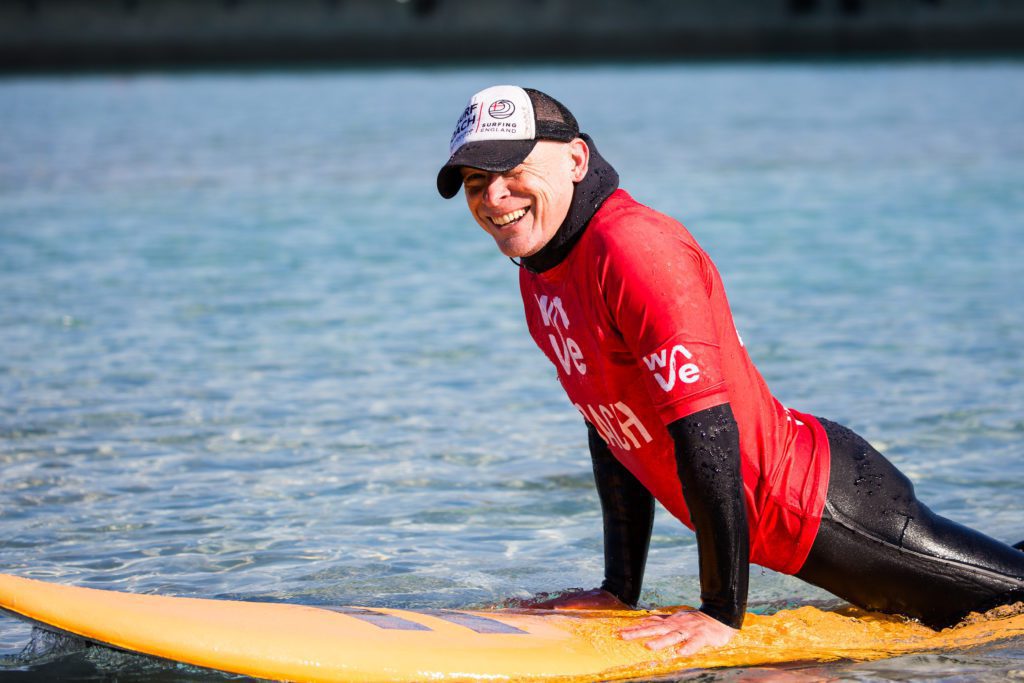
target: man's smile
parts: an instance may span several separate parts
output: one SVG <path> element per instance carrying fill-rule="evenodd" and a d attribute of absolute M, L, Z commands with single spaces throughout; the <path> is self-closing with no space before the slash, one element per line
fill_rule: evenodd
<path fill-rule="evenodd" d="M 489 220 L 498 227 L 506 227 L 520 220 L 528 213 L 530 207 L 526 207 L 495 217 L 490 217 Z"/>

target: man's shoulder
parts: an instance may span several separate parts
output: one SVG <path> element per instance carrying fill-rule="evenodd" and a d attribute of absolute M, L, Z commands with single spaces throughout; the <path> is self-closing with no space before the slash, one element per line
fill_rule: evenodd
<path fill-rule="evenodd" d="M 678 221 L 638 201 L 626 190 L 619 188 L 610 195 L 596 212 L 593 218 L 594 223 L 607 223 L 622 219 L 624 216 L 632 218 L 642 218 L 647 221 L 660 222 L 665 222 L 678 225 Z"/>
<path fill-rule="evenodd" d="M 594 251 L 600 253 L 619 253 L 648 252 L 652 247 L 679 246 L 698 247 L 680 222 L 637 201 L 626 190 L 618 189 L 599 208 L 587 229 L 589 246 Z"/>

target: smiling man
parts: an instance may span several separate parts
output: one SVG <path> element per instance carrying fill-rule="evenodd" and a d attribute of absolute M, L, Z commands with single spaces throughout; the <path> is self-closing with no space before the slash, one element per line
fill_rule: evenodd
<path fill-rule="evenodd" d="M 543 92 L 512 86 L 493 86 L 474 95 L 460 117 L 436 185 L 442 196 L 452 198 L 462 187 L 472 216 L 506 256 L 519 260 L 521 290 L 530 334 L 555 366 L 560 382 L 588 427 L 590 452 L 604 520 L 605 576 L 600 588 L 568 594 L 542 605 L 554 608 L 635 606 L 639 599 L 656 500 L 696 534 L 700 566 L 701 608 L 652 619 L 622 633 L 625 638 L 643 638 L 652 649 L 673 646 L 683 655 L 727 643 L 743 624 L 750 562 L 800 577 L 864 608 L 908 615 L 935 627 L 953 624 L 969 612 L 1024 598 L 1024 552 L 936 515 L 916 499 L 912 483 L 862 438 L 840 425 L 787 408 L 772 396 L 737 334 L 720 276 L 709 257 L 680 223 L 640 204 L 618 186 L 618 176 L 564 106 Z"/>

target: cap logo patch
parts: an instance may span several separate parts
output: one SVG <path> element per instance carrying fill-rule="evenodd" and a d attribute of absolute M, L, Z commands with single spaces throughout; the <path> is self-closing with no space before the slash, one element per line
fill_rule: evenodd
<path fill-rule="evenodd" d="M 513 115 L 515 111 L 515 106 L 510 100 L 502 99 L 492 103 L 488 109 L 488 112 L 490 116 L 496 119 L 506 119 Z"/>
<path fill-rule="evenodd" d="M 464 138 L 477 127 L 479 119 L 479 111 L 481 107 L 478 103 L 470 103 L 465 109 L 460 117 L 454 130 L 450 141 L 450 145 L 453 150 L 460 146 Z"/>

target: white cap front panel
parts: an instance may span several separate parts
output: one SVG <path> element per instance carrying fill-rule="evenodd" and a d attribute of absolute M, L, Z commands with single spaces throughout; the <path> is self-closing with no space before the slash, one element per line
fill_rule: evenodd
<path fill-rule="evenodd" d="M 532 103 L 527 93 L 520 86 L 500 85 L 487 88 L 477 93 L 472 97 L 458 121 L 450 142 L 450 154 L 454 154 L 461 146 L 469 142 L 488 140 L 529 140 L 535 138 L 535 119 Z"/>

